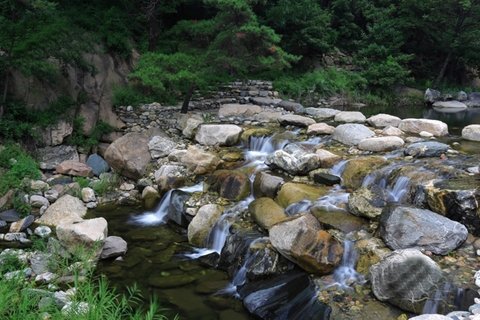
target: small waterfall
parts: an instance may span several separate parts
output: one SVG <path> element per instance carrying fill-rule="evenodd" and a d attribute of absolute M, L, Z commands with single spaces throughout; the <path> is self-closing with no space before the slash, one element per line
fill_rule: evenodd
<path fill-rule="evenodd" d="M 409 188 L 410 181 L 409 177 L 401 176 L 396 181 L 392 189 L 388 188 L 387 190 L 389 194 L 389 201 L 396 202 L 397 202 L 401 201 L 403 197 L 407 192 Z"/>
<path fill-rule="evenodd" d="M 275 142 L 273 136 L 263 136 L 259 137 L 251 136 L 249 139 L 248 145 L 246 146 L 245 157 L 248 162 L 252 165 L 257 166 L 263 165 L 265 160 L 267 156 L 277 150 L 283 149 L 283 148 L 289 141 L 283 140 Z"/>
<path fill-rule="evenodd" d="M 352 284 L 357 283 L 363 284 L 365 281 L 364 277 L 355 270 L 355 266 L 358 258 L 358 255 L 356 251 L 354 246 L 354 242 L 350 240 L 345 240 L 344 245 L 344 251 L 341 264 L 334 272 L 334 278 L 336 282 L 335 284 L 343 288 L 349 288 Z"/>
<path fill-rule="evenodd" d="M 343 160 L 338 163 L 331 168 L 330 171 L 331 174 L 336 176 L 341 177 L 348 161 L 349 160 Z"/>
<path fill-rule="evenodd" d="M 289 216 L 292 216 L 302 212 L 306 212 L 309 211 L 312 206 L 313 205 L 311 201 L 307 200 L 301 200 L 300 202 L 294 203 L 290 205 L 285 209 L 285 213 Z"/>
<path fill-rule="evenodd" d="M 132 218 L 134 223 L 146 226 L 154 225 L 163 224 L 167 222 L 168 209 L 170 204 L 171 198 L 171 194 L 176 189 L 171 189 L 164 194 L 156 208 L 155 211 L 148 211 L 138 216 Z M 177 189 L 190 193 L 203 191 L 203 182 L 189 187 L 184 187 Z"/>
<path fill-rule="evenodd" d="M 428 299 L 423 308 L 422 313 L 423 314 L 436 314 L 442 302 L 444 303 L 449 301 L 448 296 L 452 291 L 457 290 L 457 295 L 459 294 L 459 290 L 454 287 L 451 283 L 448 282 L 444 283 L 443 288 L 438 288 L 430 299 Z"/>
<path fill-rule="evenodd" d="M 259 238 L 252 241 L 249 245 L 246 255 L 245 260 L 235 273 L 233 278 L 230 284 L 225 288 L 217 292 L 216 294 L 222 294 L 233 295 L 238 298 L 240 297 L 237 291 L 237 288 L 243 285 L 247 282 L 247 276 L 248 268 L 252 263 L 256 257 L 256 253 L 252 254 L 252 250 L 250 250 L 250 247 L 260 240 L 265 238 Z"/>
<path fill-rule="evenodd" d="M 336 186 L 326 195 L 321 197 L 314 202 L 315 207 L 317 207 L 328 212 L 337 211 L 345 211 L 344 207 L 348 202 L 349 196 L 350 194 L 342 190 L 340 186 Z"/>

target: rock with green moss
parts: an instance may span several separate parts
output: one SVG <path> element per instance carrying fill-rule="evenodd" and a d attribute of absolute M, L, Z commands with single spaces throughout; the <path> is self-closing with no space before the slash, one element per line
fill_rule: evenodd
<path fill-rule="evenodd" d="M 281 188 L 277 196 L 276 200 L 281 206 L 285 208 L 292 204 L 306 199 L 307 200 L 313 201 L 319 198 L 324 195 L 328 192 L 328 188 L 298 183 L 285 183 Z"/>
<path fill-rule="evenodd" d="M 346 165 L 344 171 L 342 175 L 344 187 L 355 189 L 359 188 L 362 184 L 364 178 L 371 172 L 387 164 L 387 160 L 382 157 L 366 157 L 362 158 L 357 158 L 349 160 Z"/>
<path fill-rule="evenodd" d="M 243 199 L 247 197 L 250 193 L 251 188 L 250 185 L 250 180 L 247 174 L 241 171 L 237 170 L 233 171 L 229 170 L 217 170 L 206 180 L 209 185 L 209 190 L 212 191 L 218 192 L 220 196 L 230 200 L 238 201 Z"/>
<path fill-rule="evenodd" d="M 271 229 L 269 228 L 278 223 L 283 221 L 288 218 L 283 208 L 276 203 L 273 199 L 265 197 L 254 200 L 249 206 L 249 210 L 257 224 L 266 229 Z"/>
<path fill-rule="evenodd" d="M 349 197 L 348 203 L 349 211 L 354 215 L 368 218 L 372 219 L 377 217 L 381 215 L 383 209 L 386 205 L 386 197 L 385 190 L 376 186 L 372 189 L 365 187 L 361 187 L 353 192 Z"/>

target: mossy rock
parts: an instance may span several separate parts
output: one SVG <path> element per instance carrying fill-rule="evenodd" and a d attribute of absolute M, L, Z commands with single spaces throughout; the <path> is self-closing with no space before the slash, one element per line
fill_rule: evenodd
<path fill-rule="evenodd" d="M 302 200 L 308 200 L 312 201 L 316 200 L 328 192 L 328 187 L 322 186 L 322 187 L 304 184 L 298 183 L 285 183 L 281 188 L 277 196 L 276 201 L 281 206 L 285 208 L 291 204 L 298 202 Z"/>
<path fill-rule="evenodd" d="M 368 157 L 352 159 L 347 162 L 345 169 L 342 175 L 343 181 L 344 186 L 348 188 L 356 189 L 360 187 L 364 179 L 368 174 L 377 169 L 387 164 L 387 160 L 382 157 L 371 156 L 373 157 Z"/>
<path fill-rule="evenodd" d="M 288 218 L 288 217 L 285 213 L 283 208 L 279 205 L 271 198 L 264 197 L 254 200 L 249 206 L 249 210 L 257 224 L 266 229 L 268 229 L 272 226 Z"/>
<path fill-rule="evenodd" d="M 251 136 L 255 137 L 270 136 L 274 131 L 270 128 L 248 128 L 243 131 L 241 137 L 241 141 L 244 143 L 248 143 Z"/>
<path fill-rule="evenodd" d="M 216 170 L 207 180 L 209 187 L 209 191 L 218 192 L 221 197 L 231 200 L 235 201 L 239 201 L 247 197 L 250 193 L 251 189 L 251 185 L 250 180 L 247 174 L 239 170 Z"/>

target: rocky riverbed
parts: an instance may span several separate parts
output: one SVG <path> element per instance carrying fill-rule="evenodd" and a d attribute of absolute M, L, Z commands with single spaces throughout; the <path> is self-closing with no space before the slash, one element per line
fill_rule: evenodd
<path fill-rule="evenodd" d="M 60 244 L 68 250 L 79 243 L 91 246 L 99 241 L 106 244 L 97 256 L 104 260 L 101 271 L 132 269 L 130 253 L 165 264 L 179 254 L 211 268 L 201 272 L 187 263 L 178 271 L 144 269 L 136 277 L 147 277 L 146 286 L 168 288 L 202 284 L 199 294 L 237 297 L 250 313 L 264 319 L 364 319 L 372 316 L 379 319 L 404 319 L 421 313 L 440 313 L 452 319 L 478 318 L 476 279 L 480 265 L 480 174 L 480 126 L 474 124 L 463 128 L 462 137 L 450 135 L 448 125 L 438 120 L 409 118 L 403 119 L 387 114 L 378 114 L 368 118 L 358 111 L 340 111 L 332 108 L 306 107 L 294 102 L 278 99 L 269 84 L 260 82 L 251 91 L 252 97 L 230 98 L 181 116 L 175 107 L 164 107 L 156 103 L 137 107 L 119 107 L 118 114 L 126 125 L 120 132 L 109 135 L 93 154 L 79 154 L 75 148 L 63 145 L 50 147 L 38 152 L 46 179 L 30 182 L 32 192 L 24 198 L 32 205 L 32 214 L 22 219 L 12 210 L 1 212 L 6 232 L 1 239 L 28 245 L 31 223 L 53 228 Z M 87 210 L 108 206 L 142 205 L 147 211 L 126 216 L 122 232 L 128 232 L 127 242 L 117 237 L 108 237 L 108 212 L 86 219 Z M 177 230 L 170 243 L 161 242 L 163 232 L 154 228 L 168 225 Z M 134 241 L 151 243 L 153 251 L 144 254 Z M 72 176 L 84 176 L 90 186 L 81 188 Z M 226 313 L 206 312 L 205 319 L 224 318 Z M 116 185 L 100 195 L 98 186 L 103 184 Z M 229 280 L 219 273 L 214 269 L 227 271 Z M 467 309 L 475 316 L 465 313 L 450 313 Z M 151 237 L 143 228 L 152 228 Z M 132 245 L 136 248 L 133 253 L 126 249 Z M 171 243 L 184 243 L 181 249 Z M 1 200 L 8 204 L 8 196 Z"/>

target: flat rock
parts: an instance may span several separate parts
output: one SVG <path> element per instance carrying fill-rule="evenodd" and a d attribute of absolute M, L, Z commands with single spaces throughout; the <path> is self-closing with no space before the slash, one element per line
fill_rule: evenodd
<path fill-rule="evenodd" d="M 358 144 L 358 148 L 361 150 L 376 152 L 392 151 L 400 148 L 404 146 L 404 141 L 400 137 L 392 136 L 386 137 L 378 137 L 368 138 L 363 140 Z"/>
<path fill-rule="evenodd" d="M 478 124 L 473 124 L 467 126 L 462 129 L 462 138 L 466 140 L 475 141 L 480 141 L 480 125 Z"/>
<path fill-rule="evenodd" d="M 262 111 L 262 107 L 258 105 L 246 104 L 222 104 L 219 109 L 218 114 L 220 118 L 239 117 L 249 118 L 254 116 Z"/>
<path fill-rule="evenodd" d="M 17 221 L 21 219 L 19 214 L 15 209 L 12 209 L 1 212 L 0 213 L 0 220 L 2 220 L 8 222 L 13 222 Z"/>
<path fill-rule="evenodd" d="M 438 120 L 409 118 L 407 119 L 403 119 L 400 123 L 398 127 L 401 130 L 408 133 L 412 133 L 417 134 L 423 131 L 429 132 L 435 136 L 443 136 L 448 135 L 448 125 L 445 123 Z"/>
<path fill-rule="evenodd" d="M 296 113 L 304 113 L 305 109 L 300 103 L 298 103 L 291 101 L 286 100 L 282 100 L 277 106 L 282 108 L 287 111 L 290 111 Z"/>
<path fill-rule="evenodd" d="M 291 125 L 303 127 L 307 127 L 317 122 L 314 120 L 308 117 L 298 115 L 288 114 L 286 115 L 282 115 L 279 119 L 280 124 L 285 125 Z"/>
<path fill-rule="evenodd" d="M 375 133 L 362 124 L 343 124 L 336 127 L 333 134 L 333 139 L 342 143 L 346 145 L 357 145 L 361 140 L 369 138 L 375 136 Z"/>
<path fill-rule="evenodd" d="M 307 135 L 317 135 L 332 134 L 334 131 L 335 129 L 336 128 L 325 123 L 314 123 L 316 124 L 309 125 L 307 129 Z"/>
<path fill-rule="evenodd" d="M 413 248 L 426 250 L 438 254 L 445 255 L 459 247 L 466 239 L 468 235 L 467 227 L 455 221 L 453 221 L 429 210 L 406 207 L 397 207 L 382 213 L 380 224 L 380 234 L 385 243 L 394 250 L 399 249 Z"/>
<path fill-rule="evenodd" d="M 32 215 L 28 215 L 28 216 L 18 221 L 12 223 L 10 226 L 9 232 L 13 233 L 22 232 L 26 230 L 35 220 L 35 217 Z"/>
<path fill-rule="evenodd" d="M 398 127 L 399 124 L 401 120 L 399 117 L 394 116 L 387 114 L 381 114 L 383 113 L 375 115 L 367 119 L 368 124 L 376 128 L 383 128 L 391 126 L 392 127 Z"/>
<path fill-rule="evenodd" d="M 305 109 L 305 113 L 309 115 L 318 120 L 327 120 L 333 118 L 337 114 L 341 112 L 340 110 L 329 108 L 320 108 L 310 107 Z"/>
<path fill-rule="evenodd" d="M 251 97 L 250 100 L 253 104 L 263 106 L 275 106 L 283 100 L 280 99 L 264 97 Z"/>
<path fill-rule="evenodd" d="M 238 126 L 229 124 L 217 124 L 219 125 L 211 124 L 204 124 L 199 127 L 197 132 L 195 136 L 195 140 L 199 143 L 203 145 L 213 146 L 216 145 L 225 146 L 229 146 L 237 144 L 239 140 L 242 128 Z"/>
<path fill-rule="evenodd" d="M 441 155 L 446 153 L 450 148 L 447 144 L 442 143 L 434 141 L 427 141 L 425 142 L 417 142 L 409 145 L 404 151 L 406 155 L 412 156 L 420 158 L 427 157 L 438 157 Z"/>
<path fill-rule="evenodd" d="M 334 120 L 335 122 L 350 123 L 363 123 L 366 121 L 366 117 L 360 112 L 356 111 L 342 111 L 335 115 Z"/>
<path fill-rule="evenodd" d="M 56 229 L 58 240 L 71 252 L 76 249 L 80 245 L 84 245 L 91 248 L 97 243 L 99 242 L 103 244 L 108 232 L 108 226 L 107 221 L 103 218 L 96 218 L 58 225 Z"/>
<path fill-rule="evenodd" d="M 468 108 L 466 104 L 459 101 L 452 100 L 450 101 L 438 101 L 432 104 L 435 110 L 442 112 L 447 111 L 453 112 L 456 111 L 462 111 Z"/>

